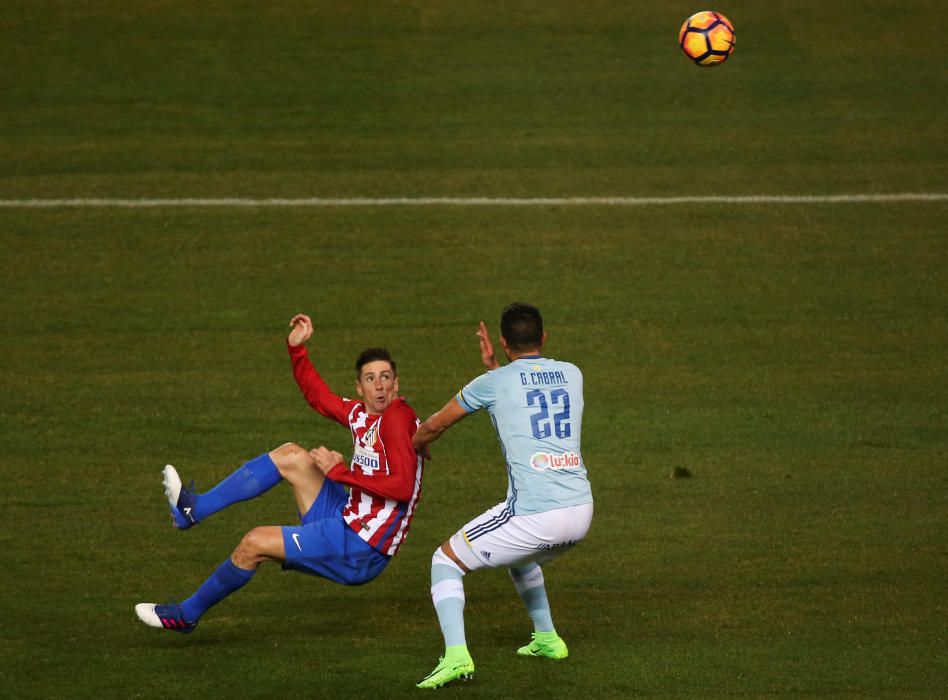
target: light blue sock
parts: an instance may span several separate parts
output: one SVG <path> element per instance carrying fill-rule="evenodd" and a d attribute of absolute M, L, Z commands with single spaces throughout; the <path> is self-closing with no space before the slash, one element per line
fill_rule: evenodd
<path fill-rule="evenodd" d="M 544 579 L 541 567 L 535 563 L 529 563 L 524 566 L 509 569 L 509 573 L 533 623 L 536 632 L 555 632 L 552 617 L 544 583 Z"/>
<path fill-rule="evenodd" d="M 200 587 L 191 597 L 181 603 L 184 618 L 189 622 L 195 623 L 207 610 L 233 592 L 247 584 L 254 575 L 256 570 L 247 570 L 237 567 L 228 557 Z"/>
<path fill-rule="evenodd" d="M 206 493 L 197 495 L 193 512 L 195 519 L 199 521 L 237 502 L 249 500 L 266 492 L 282 480 L 282 476 L 269 454 L 266 453 L 247 462 Z"/>
<path fill-rule="evenodd" d="M 463 581 L 464 572 L 439 548 L 432 557 L 431 578 L 431 595 L 445 641 L 446 650 L 452 647 L 463 647 L 466 651 L 466 644 L 463 615 L 465 600 Z"/>

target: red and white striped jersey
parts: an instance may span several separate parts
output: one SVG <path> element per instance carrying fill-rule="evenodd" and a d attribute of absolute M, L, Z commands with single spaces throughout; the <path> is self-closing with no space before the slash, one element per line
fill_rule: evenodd
<path fill-rule="evenodd" d="M 319 413 L 348 427 L 353 439 L 353 458 L 350 466 L 340 462 L 327 473 L 327 478 L 350 487 L 349 500 L 342 512 L 343 519 L 362 539 L 379 552 L 390 556 L 395 554 L 406 537 L 420 496 L 423 471 L 423 459 L 415 453 L 411 441 L 419 423 L 416 414 L 404 399 L 398 398 L 380 415 L 369 415 L 363 402 L 340 397 L 331 391 L 309 359 L 305 346 L 288 346 L 295 378 L 306 400 Z"/>

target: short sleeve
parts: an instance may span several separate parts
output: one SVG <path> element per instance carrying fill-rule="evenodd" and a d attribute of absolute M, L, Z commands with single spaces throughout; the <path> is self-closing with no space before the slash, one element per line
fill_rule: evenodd
<path fill-rule="evenodd" d="M 458 392 L 456 399 L 461 407 L 469 413 L 492 406 L 495 401 L 495 372 L 488 372 L 476 378 L 470 382 Z"/>

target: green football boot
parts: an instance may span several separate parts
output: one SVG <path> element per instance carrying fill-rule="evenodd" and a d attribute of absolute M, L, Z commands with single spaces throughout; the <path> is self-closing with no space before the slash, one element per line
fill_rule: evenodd
<path fill-rule="evenodd" d="M 465 681 L 472 678 L 475 668 L 471 657 L 466 651 L 461 654 L 456 654 L 440 658 L 439 663 L 429 675 L 416 685 L 420 688 L 438 688 L 457 680 Z"/>
<path fill-rule="evenodd" d="M 538 657 L 544 657 L 557 660 L 568 658 L 568 649 L 566 643 L 555 632 L 536 632 L 532 633 L 532 641 L 527 645 L 522 647 L 517 650 L 518 655 Z"/>

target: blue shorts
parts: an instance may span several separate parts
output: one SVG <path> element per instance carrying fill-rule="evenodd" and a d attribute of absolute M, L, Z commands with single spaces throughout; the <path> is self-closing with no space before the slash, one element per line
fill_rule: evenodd
<path fill-rule="evenodd" d="M 385 568 L 391 557 L 377 551 L 359 537 L 342 518 L 341 512 L 348 500 L 348 495 L 341 485 L 326 479 L 311 508 L 301 518 L 301 526 L 282 526 L 285 554 L 284 569 L 291 569 L 326 578 L 345 585 L 361 585 L 377 577 Z"/>

